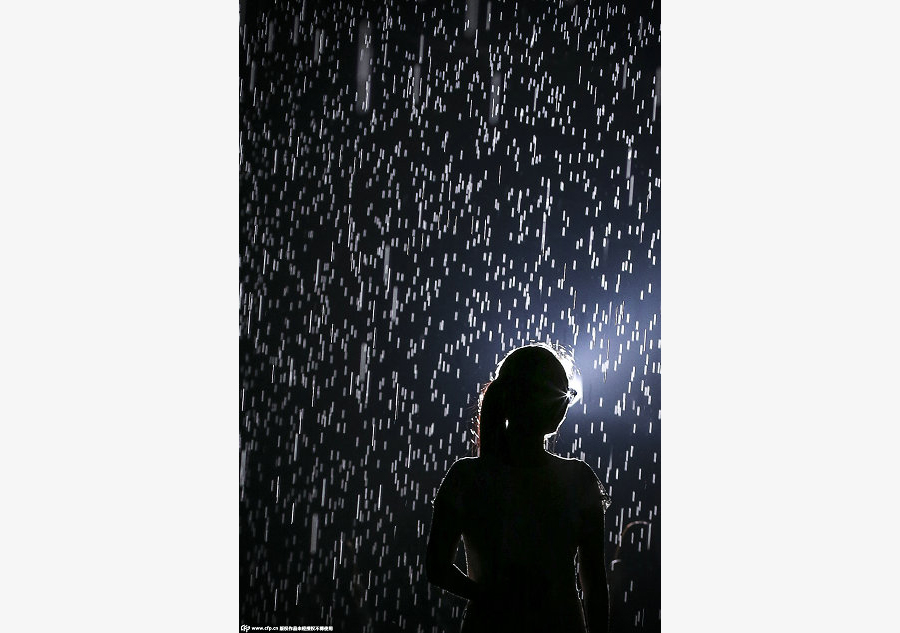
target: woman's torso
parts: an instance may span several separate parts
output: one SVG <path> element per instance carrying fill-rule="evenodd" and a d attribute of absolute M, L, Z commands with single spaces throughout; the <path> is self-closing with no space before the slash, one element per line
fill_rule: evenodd
<path fill-rule="evenodd" d="M 545 454 L 536 466 L 516 467 L 492 458 L 470 458 L 463 460 L 460 494 L 463 511 L 463 533 L 469 575 L 493 597 L 489 605 L 471 603 L 467 609 L 462 629 L 464 633 L 487 630 L 584 632 L 584 622 L 577 592 L 574 563 L 579 529 L 579 508 L 578 461 Z"/>

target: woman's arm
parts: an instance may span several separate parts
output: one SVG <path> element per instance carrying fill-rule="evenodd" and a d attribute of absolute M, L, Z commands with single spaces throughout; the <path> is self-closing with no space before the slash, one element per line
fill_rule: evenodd
<path fill-rule="evenodd" d="M 455 545 L 452 553 L 448 556 L 446 551 L 440 545 L 436 545 L 434 525 L 432 529 L 428 552 L 426 556 L 426 575 L 429 582 L 451 593 L 469 600 L 478 600 L 481 596 L 478 585 L 452 562 L 452 557 L 455 552 Z"/>
<path fill-rule="evenodd" d="M 584 607 L 586 622 L 590 633 L 607 633 L 609 625 L 609 599 L 604 550 L 605 536 L 604 515 L 608 498 L 602 490 L 595 474 L 585 465 L 590 472 L 587 477 L 587 502 L 581 514 L 582 523 L 578 545 L 579 573 L 584 599 Z"/>
<path fill-rule="evenodd" d="M 474 600 L 480 597 L 479 586 L 454 564 L 461 533 L 461 501 L 458 488 L 455 484 L 457 473 L 454 473 L 454 464 L 443 481 L 434 502 L 434 509 L 426 554 L 425 567 L 426 575 L 429 582 L 438 586 L 449 592 L 469 600 Z"/>
<path fill-rule="evenodd" d="M 603 538 L 604 532 L 602 511 L 598 511 L 592 526 L 580 545 L 578 550 L 580 578 L 584 599 L 584 608 L 586 621 L 589 633 L 607 633 L 608 629 L 609 607 L 609 601 Z"/>

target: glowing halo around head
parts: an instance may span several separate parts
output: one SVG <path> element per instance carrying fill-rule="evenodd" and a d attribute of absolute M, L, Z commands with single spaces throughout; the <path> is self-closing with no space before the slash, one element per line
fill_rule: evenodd
<path fill-rule="evenodd" d="M 569 392 L 565 396 L 569 398 L 568 406 L 570 407 L 582 400 L 583 386 L 582 376 L 575 363 L 573 353 L 558 345 L 548 344 L 542 344 L 552 350 L 565 370 L 568 381 Z"/>

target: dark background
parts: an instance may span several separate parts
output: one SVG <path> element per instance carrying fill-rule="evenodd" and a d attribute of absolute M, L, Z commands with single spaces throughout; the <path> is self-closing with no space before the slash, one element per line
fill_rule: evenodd
<path fill-rule="evenodd" d="M 427 584 L 422 567 L 434 492 L 452 461 L 472 453 L 471 426 L 477 392 L 504 353 L 527 341 L 553 341 L 572 350 L 583 381 L 582 394 L 552 444 L 555 451 L 590 463 L 612 495 L 607 521 L 613 630 L 659 630 L 660 456 L 659 342 L 660 186 L 659 4 L 475 3 L 402 3 L 251 2 L 241 3 L 240 128 L 241 279 L 240 582 L 242 624 L 334 625 L 336 631 L 440 631 L 457 629 L 465 602 Z"/>

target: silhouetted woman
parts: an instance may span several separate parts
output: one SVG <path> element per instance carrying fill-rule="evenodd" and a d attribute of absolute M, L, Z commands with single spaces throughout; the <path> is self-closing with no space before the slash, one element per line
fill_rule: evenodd
<path fill-rule="evenodd" d="M 426 573 L 430 582 L 469 601 L 463 619 L 461 633 L 513 631 L 521 632 L 584 633 L 586 620 L 590 633 L 606 633 L 608 625 L 608 595 L 604 554 L 604 512 L 610 500 L 592 469 L 581 460 L 561 458 L 544 450 L 545 437 L 556 432 L 564 418 L 571 398 L 566 371 L 554 349 L 543 345 L 528 345 L 512 351 L 499 365 L 495 378 L 480 395 L 478 418 L 479 457 L 459 459 L 449 469 L 436 496 L 426 559 Z M 468 575 L 453 563 L 460 537 L 465 546 Z M 577 553 L 585 609 L 578 597 L 575 569 Z"/>

